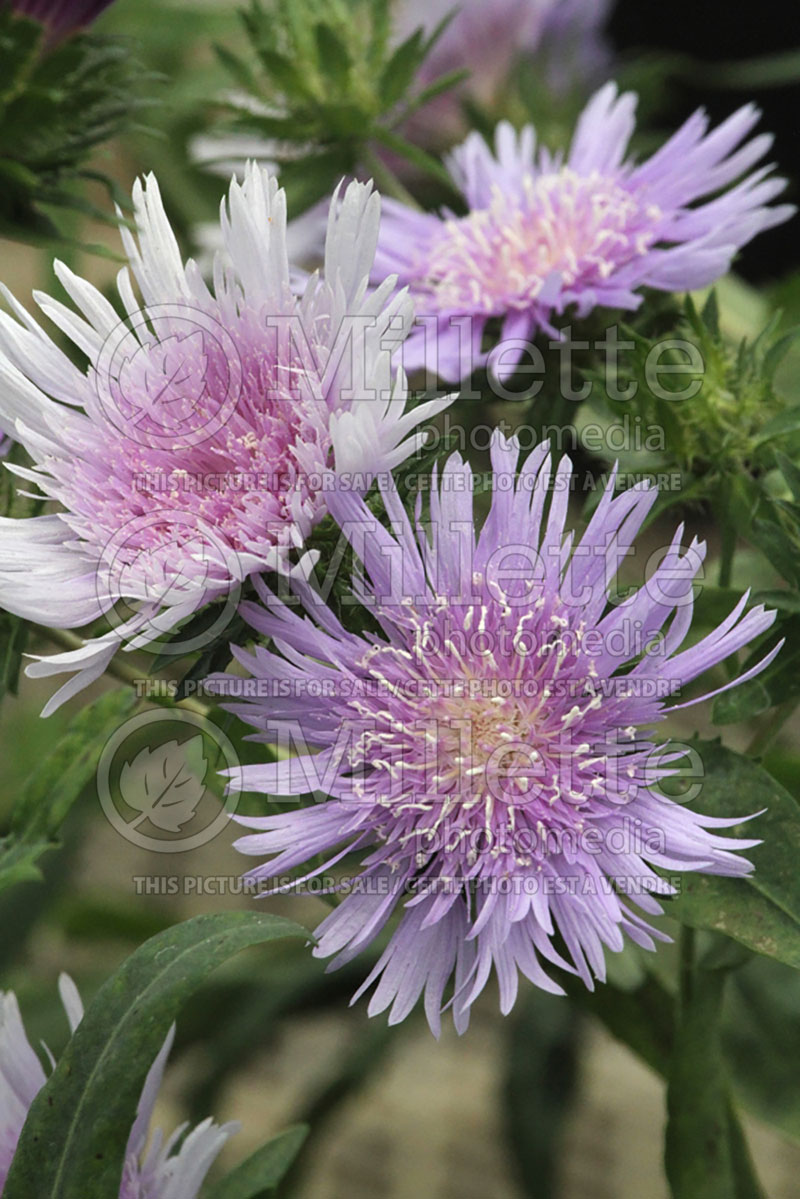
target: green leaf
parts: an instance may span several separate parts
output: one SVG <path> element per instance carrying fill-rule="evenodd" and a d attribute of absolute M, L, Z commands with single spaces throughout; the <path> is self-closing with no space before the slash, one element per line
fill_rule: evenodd
<path fill-rule="evenodd" d="M 19 882 L 40 880 L 42 876 L 37 863 L 41 855 L 59 845 L 57 834 L 70 809 L 95 774 L 97 763 L 105 743 L 136 702 L 134 694 L 127 690 L 113 690 L 81 711 L 71 723 L 65 735 L 34 771 L 12 810 L 9 831 L 0 841 L 0 890 Z"/>
<path fill-rule="evenodd" d="M 418 28 L 398 46 L 386 64 L 381 75 L 378 86 L 378 92 L 385 106 L 390 107 L 401 99 L 412 83 L 415 74 L 424 56 L 422 30 Z"/>
<path fill-rule="evenodd" d="M 258 46 L 257 53 L 268 76 L 276 88 L 291 96 L 299 94 L 304 97 L 309 96 L 308 88 L 303 75 L 296 64 L 292 59 L 276 50 L 263 46 Z"/>
<path fill-rule="evenodd" d="M 761 519 L 753 521 L 753 543 L 760 549 L 771 564 L 786 581 L 796 586 L 800 586 L 800 546 L 796 545 L 788 533 L 775 522 Z"/>
<path fill-rule="evenodd" d="M 758 446 L 775 439 L 800 430 L 800 405 L 791 407 L 780 413 L 765 425 L 754 439 L 753 446 Z"/>
<path fill-rule="evenodd" d="M 0 700 L 7 692 L 16 696 L 17 692 L 19 674 L 28 636 L 29 626 L 21 617 L 3 611 L 0 615 L 0 674 Z"/>
<path fill-rule="evenodd" d="M 800 328 L 795 327 L 771 345 L 763 356 L 762 369 L 765 375 L 769 378 L 773 376 L 800 334 Z M 780 319 L 780 313 L 775 315 Z"/>
<path fill-rule="evenodd" d="M 248 92 L 255 93 L 258 87 L 256 79 L 249 65 L 239 56 L 223 45 L 215 44 L 213 48 L 219 60 L 239 86 Z"/>
<path fill-rule="evenodd" d="M 32 1105 L 2 1195 L 10 1199 L 107 1199 L 118 1191 L 125 1150 L 146 1073 L 183 1003 L 210 973 L 239 950 L 285 936 L 310 937 L 305 929 L 283 918 L 258 912 L 233 912 L 196 917 L 155 936 L 128 958 L 95 996 L 54 1071 Z"/>
<path fill-rule="evenodd" d="M 776 460 L 785 480 L 791 491 L 793 497 L 796 502 L 800 503 L 800 469 L 792 463 L 788 457 L 780 452 L 776 450 Z"/>
<path fill-rule="evenodd" d="M 715 288 L 712 288 L 703 307 L 701 315 L 702 321 L 710 331 L 713 337 L 718 338 L 720 334 L 719 307 L 717 292 Z M 691 315 L 695 310 L 695 306 L 691 301 L 691 297 L 687 297 L 686 309 Z"/>
<path fill-rule="evenodd" d="M 752 719 L 769 709 L 773 703 L 769 692 L 760 679 L 753 679 L 739 687 L 736 687 L 718 696 L 714 701 L 712 711 L 712 719 L 715 724 L 722 725 Z"/>
<path fill-rule="evenodd" d="M 353 64 L 347 47 L 335 30 L 325 23 L 320 23 L 316 28 L 317 52 L 320 70 L 326 75 L 336 89 L 342 92 L 346 91 L 350 73 Z"/>
<path fill-rule="evenodd" d="M 259 1199 L 264 1194 L 274 1191 L 295 1159 L 309 1132 L 308 1125 L 295 1125 L 263 1145 L 208 1192 L 207 1199 Z"/>
<path fill-rule="evenodd" d="M 757 647 L 747 658 L 742 668 L 743 674 L 782 641 L 783 645 L 776 659 L 757 677 L 716 697 L 712 710 L 712 718 L 717 725 L 756 717 L 770 708 L 789 703 L 800 697 L 800 620 L 796 614 L 781 619 L 765 640 L 760 641 Z"/>
<path fill-rule="evenodd" d="M 683 923 L 695 928 L 717 931 L 734 939 L 755 952 L 800 970 L 800 925 L 776 905 L 753 891 L 743 881 L 706 875 L 686 875 L 679 895 L 669 903 L 668 912 Z"/>
<path fill-rule="evenodd" d="M 418 169 L 434 178 L 452 191 L 453 187 L 452 179 L 442 165 L 431 155 L 418 146 L 408 141 L 396 133 L 381 127 L 376 127 L 374 131 L 375 138 L 391 150 L 407 160 Z"/>
<path fill-rule="evenodd" d="M 469 77 L 469 71 L 464 69 L 458 69 L 446 73 L 439 77 L 432 83 L 419 92 L 404 108 L 402 120 L 406 120 L 409 115 L 421 108 L 435 98 L 456 86 Z"/>
<path fill-rule="evenodd" d="M 717 743 L 695 742 L 703 762 L 704 776 L 697 809 L 710 816 L 744 817 L 760 811 L 759 817 L 733 827 L 732 836 L 763 838 L 761 844 L 745 852 L 755 867 L 752 874 L 740 879 L 688 873 L 683 876 L 680 894 L 668 901 L 667 914 L 690 926 L 722 932 L 758 953 L 775 958 L 800 969 L 800 871 L 796 868 L 800 851 L 800 809 L 790 794 L 765 770 L 755 762 Z"/>
<path fill-rule="evenodd" d="M 710 63 L 703 63 L 703 77 L 707 86 L 728 87 L 749 92 L 758 89 L 773 87 L 784 87 L 788 84 L 792 84 L 800 79 L 800 51 L 793 49 L 787 51 L 750 59 L 737 58 L 734 62 Z"/>
<path fill-rule="evenodd" d="M 34 65 L 43 35 L 43 29 L 40 22 L 12 14 L 7 10 L 0 13 L 0 106 L 4 105 L 14 93 Z"/>
<path fill-rule="evenodd" d="M 800 1140 L 800 1093 L 797 1086 L 797 1062 L 800 1057 L 800 974 L 776 962 L 754 956 L 746 967 L 731 976 L 726 994 L 724 1017 L 723 1040 L 737 1090 L 748 1108 L 762 1120 L 774 1125 L 796 1140 Z"/>

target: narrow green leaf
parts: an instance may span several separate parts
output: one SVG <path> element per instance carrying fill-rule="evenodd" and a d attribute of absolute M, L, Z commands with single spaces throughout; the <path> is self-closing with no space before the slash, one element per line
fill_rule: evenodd
<path fill-rule="evenodd" d="M 248 92 L 254 95 L 258 94 L 258 83 L 249 65 L 237 55 L 221 44 L 214 44 L 214 50 L 219 60 L 239 86 Z"/>
<path fill-rule="evenodd" d="M 764 426 L 754 440 L 753 445 L 758 446 L 775 439 L 800 430 L 800 405 L 788 408 L 770 421 Z"/>
<path fill-rule="evenodd" d="M 800 328 L 795 327 L 771 345 L 764 355 L 761 367 L 764 374 L 768 379 L 772 378 L 777 369 L 788 353 L 800 333 Z M 780 313 L 776 314 L 780 318 Z"/>
<path fill-rule="evenodd" d="M 409 88 L 416 72 L 424 57 L 422 49 L 423 41 L 421 29 L 417 29 L 398 46 L 384 67 L 378 85 L 378 92 L 385 107 L 390 107 L 401 99 Z"/>
<path fill-rule="evenodd" d="M 343 93 L 347 88 L 350 72 L 353 64 L 348 48 L 333 28 L 327 24 L 321 22 L 316 28 L 317 52 L 320 70 L 328 79 L 335 89 Z"/>
<path fill-rule="evenodd" d="M 20 671 L 29 631 L 29 626 L 21 617 L 3 611 L 0 615 L 0 684 L 0 700 L 7 692 L 16 696 Z"/>
<path fill-rule="evenodd" d="M 776 450 L 776 460 L 785 480 L 791 491 L 794 500 L 800 503 L 800 470 L 787 456 Z"/>
<path fill-rule="evenodd" d="M 290 96 L 299 95 L 308 96 L 308 89 L 305 81 L 295 62 L 290 58 L 274 49 L 263 46 L 257 46 L 258 56 L 267 74 L 276 88 Z"/>
<path fill-rule="evenodd" d="M 409 115 L 421 108 L 435 98 L 451 89 L 464 80 L 469 77 L 469 71 L 462 69 L 456 69 L 440 76 L 431 84 L 418 93 L 414 97 L 403 109 L 402 120 L 406 120 Z"/>
<path fill-rule="evenodd" d="M 432 155 L 393 132 L 377 125 L 373 132 L 376 139 L 393 151 L 406 159 L 420 170 L 436 179 L 451 191 L 453 190 L 453 182 L 445 169 Z"/>
<path fill-rule="evenodd" d="M 796 545 L 788 533 L 775 522 L 759 519 L 753 521 L 753 542 L 762 552 L 783 579 L 795 586 L 800 586 L 800 546 Z"/>
<path fill-rule="evenodd" d="M 95 996 L 54 1071 L 32 1105 L 3 1192 L 4 1199 L 106 1199 L 118 1192 L 125 1150 L 145 1076 L 182 1004 L 212 971 L 239 950 L 285 936 L 310 937 L 305 929 L 283 918 L 259 912 L 234 912 L 196 917 L 153 937 L 128 958 Z"/>
<path fill-rule="evenodd" d="M 308 1125 L 295 1125 L 263 1145 L 208 1192 L 207 1199 L 259 1199 L 263 1195 L 274 1191 L 295 1159 L 309 1132 Z"/>
<path fill-rule="evenodd" d="M 703 307 L 701 315 L 702 321 L 714 337 L 719 337 L 720 332 L 719 317 L 719 306 L 717 293 L 715 288 L 712 288 Z M 686 309 L 688 313 L 691 297 L 687 297 Z M 694 305 L 692 302 L 692 310 L 694 310 Z"/>

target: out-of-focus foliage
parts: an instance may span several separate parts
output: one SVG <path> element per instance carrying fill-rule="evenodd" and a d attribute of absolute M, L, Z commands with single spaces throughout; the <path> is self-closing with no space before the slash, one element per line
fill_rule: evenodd
<path fill-rule="evenodd" d="M 282 166 L 282 180 L 302 209 L 320 198 L 342 175 L 351 173 L 361 164 L 375 165 L 374 146 L 381 145 L 434 175 L 444 175 L 437 161 L 397 132 L 411 114 L 459 80 L 464 72 L 453 71 L 421 89 L 414 84 L 419 69 L 437 40 L 449 17 L 428 36 L 419 28 L 397 45 L 393 39 L 390 0 L 307 0 L 301 6 L 292 0 L 254 0 L 242 16 L 256 61 L 219 46 L 217 50 L 240 91 L 229 100 L 233 128 L 263 136 L 270 149 L 270 157 Z"/>
<path fill-rule="evenodd" d="M 59 224 L 53 210 L 70 208 L 108 220 L 107 212 L 89 204 L 82 191 L 87 180 L 101 180 L 117 195 L 112 181 L 86 164 L 91 154 L 101 143 L 136 125 L 147 102 L 145 84 L 154 82 L 154 76 L 143 69 L 124 41 L 82 33 L 52 48 L 44 47 L 45 31 L 39 23 L 16 15 L 4 6 L 0 8 L 0 235 L 35 241 L 59 238 Z"/>

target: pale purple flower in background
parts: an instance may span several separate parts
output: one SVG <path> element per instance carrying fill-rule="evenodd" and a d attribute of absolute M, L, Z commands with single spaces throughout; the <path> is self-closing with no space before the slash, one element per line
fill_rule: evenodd
<path fill-rule="evenodd" d="M 113 0 L 11 0 L 11 8 L 20 14 L 37 21 L 46 28 L 49 42 L 57 41 L 90 25 Z"/>
<path fill-rule="evenodd" d="M 274 179 L 251 163 L 242 184 L 233 181 L 221 212 L 223 250 L 215 259 L 213 292 L 192 260 L 184 265 L 153 177 L 133 189 L 138 242 L 127 228 L 121 233 L 143 301 L 137 299 L 127 268 L 117 276 L 125 321 L 99 291 L 59 262 L 55 271 L 81 314 L 38 292 L 34 299 L 89 360 L 85 370 L 75 366 L 7 290 L 3 292 L 17 319 L 0 312 L 0 430 L 14 436 L 34 459 L 34 467 L 8 466 L 59 506 L 34 519 L 0 520 L 0 606 L 47 627 L 82 628 L 104 615 L 116 626 L 97 639 L 27 666 L 31 676 L 78 672 L 45 707 L 45 714 L 102 674 L 120 644 L 132 649 L 156 641 L 210 601 L 224 597 L 253 571 L 293 569 L 292 558 L 326 511 L 320 473 L 332 468 L 358 474 L 366 489 L 377 472 L 391 470 L 417 449 L 424 435 L 414 430 L 451 401 L 435 400 L 406 413 L 405 377 L 392 366 L 393 355 L 411 325 L 412 307 L 391 278 L 371 291 L 368 286 L 380 221 L 380 201 L 369 185 L 353 183 L 330 204 L 323 274 L 307 278 L 301 297 L 294 295 L 286 246 L 286 198 Z"/>
<path fill-rule="evenodd" d="M 195 1199 L 208 1171 L 225 1143 L 241 1127 L 236 1123 L 218 1125 L 208 1118 L 185 1135 L 188 1124 L 180 1125 L 166 1141 L 159 1129 L 150 1138 L 150 1124 L 174 1035 L 174 1026 L 147 1075 L 128 1142 L 119 1191 L 119 1199 Z M 46 1081 L 45 1071 L 25 1032 L 16 997 L 12 992 L 0 993 L 0 1190 L 2 1194 L 27 1114 L 34 1100 Z M 72 1033 L 83 1018 L 83 1009 L 75 984 L 63 973 L 59 980 L 59 990 Z"/>
<path fill-rule="evenodd" d="M 381 487 L 392 532 L 379 523 L 358 495 L 339 490 L 328 504 L 364 567 L 353 588 L 374 619 L 376 632 L 348 632 L 305 580 L 293 582 L 306 613 L 294 611 L 260 586 L 263 603 L 241 605 L 252 627 L 275 645 L 234 654 L 252 678 L 217 675 L 210 681 L 229 709 L 258 730 L 254 738 L 295 754 L 230 772 L 232 789 L 286 797 L 322 792 L 326 801 L 260 817 L 236 817 L 251 832 L 236 843 L 241 852 L 267 859 L 247 876 L 285 891 L 330 872 L 348 853 L 361 859 L 345 871 L 344 899 L 316 930 L 316 954 L 342 966 L 373 942 L 396 911 L 401 916 L 380 959 L 358 994 L 376 983 L 368 1012 L 402 1021 L 423 993 L 426 1015 L 436 1034 L 447 1002 L 460 1031 L 494 968 L 504 1013 L 515 1003 L 519 972 L 547 991 L 562 990 L 544 969 L 548 962 L 579 975 L 588 987 L 605 977 L 604 950 L 621 951 L 626 936 L 649 950 L 659 936 L 642 915 L 662 912 L 654 895 L 674 893 L 653 868 L 744 876 L 751 865 L 734 851 L 758 843 L 719 834 L 740 819 L 709 818 L 666 796 L 658 784 L 673 773 L 686 750 L 653 742 L 652 726 L 694 699 L 670 705 L 671 695 L 769 629 L 775 615 L 758 605 L 745 615 L 746 595 L 717 629 L 685 648 L 692 621 L 693 583 L 701 570 L 706 546 L 696 540 L 683 549 L 681 527 L 651 577 L 618 605 L 609 605 L 609 589 L 657 495 L 646 482 L 616 496 L 612 477 L 580 541 L 564 531 L 572 466 L 565 456 L 553 475 L 547 442 L 530 454 L 517 477 L 519 445 L 497 433 L 492 444 L 494 487 L 490 512 L 478 535 L 474 525 L 470 467 L 454 454 L 431 489 L 430 528 L 413 529 L 395 490 Z M 301 865 L 309 871 L 287 887 L 282 880 Z M 751 677 L 773 659 L 776 650 L 735 682 Z"/>
<path fill-rule="evenodd" d="M 423 64 L 417 82 L 421 89 L 449 72 L 466 69 L 470 73 L 463 83 L 424 106 L 412 119 L 412 140 L 440 144 L 462 137 L 465 125 L 460 99 L 466 97 L 488 107 L 501 102 L 515 66 L 522 62 L 542 76 L 557 96 L 578 82 L 586 95 L 590 86 L 601 81 L 610 57 L 601 32 L 614 0 L 497 0 L 493 3 L 477 0 L 400 0 L 396 7 L 395 35 L 401 41 L 421 26 L 429 36 L 451 11 L 454 15 Z"/>
<path fill-rule="evenodd" d="M 409 371 L 425 365 L 445 380 L 458 380 L 488 360 L 480 345 L 487 321 L 498 317 L 503 321 L 501 340 L 509 343 L 492 365 L 500 378 L 513 372 L 526 343 L 540 328 L 554 335 L 553 320 L 572 307 L 580 318 L 599 306 L 634 310 L 641 302 L 641 287 L 680 292 L 710 285 L 728 270 L 737 251 L 755 235 L 787 219 L 796 210 L 790 205 L 768 206 L 786 185 L 765 166 L 746 174 L 767 152 L 773 139 L 765 133 L 745 141 L 760 116 L 754 105 L 745 105 L 710 133 L 707 116 L 699 109 L 653 156 L 638 165 L 625 156 L 635 127 L 636 96 L 608 84 L 598 91 L 580 116 L 567 157 L 536 148 L 536 134 L 530 125 L 518 135 L 507 122 L 498 125 L 494 154 L 480 135 L 474 132 L 450 157 L 449 170 L 468 207 L 467 215 L 420 213 L 395 200 L 386 200 L 376 263 L 376 279 L 395 272 L 414 299 L 419 326 L 404 347 L 404 364 Z"/>

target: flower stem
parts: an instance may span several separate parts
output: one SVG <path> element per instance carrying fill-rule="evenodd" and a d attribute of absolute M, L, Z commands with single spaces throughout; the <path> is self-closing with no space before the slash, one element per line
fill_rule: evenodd
<path fill-rule="evenodd" d="M 762 725 L 758 729 L 746 751 L 749 756 L 762 757 L 767 750 L 773 743 L 782 728 L 796 710 L 800 700 L 794 699 L 779 706 L 766 717 Z"/>
<path fill-rule="evenodd" d="M 691 1001 L 693 991 L 695 947 L 695 930 L 683 924 L 680 931 L 679 948 L 679 999 L 678 1012 L 679 1018 Z"/>
<path fill-rule="evenodd" d="M 363 152 L 363 159 L 364 165 L 371 174 L 380 192 L 394 198 L 417 211 L 422 211 L 420 206 L 392 169 L 387 165 L 371 147 L 367 146 Z"/>
<path fill-rule="evenodd" d="M 723 524 L 722 535 L 721 553 L 719 567 L 718 587 L 727 588 L 731 586 L 732 571 L 736 542 L 736 531 L 730 524 Z"/>

